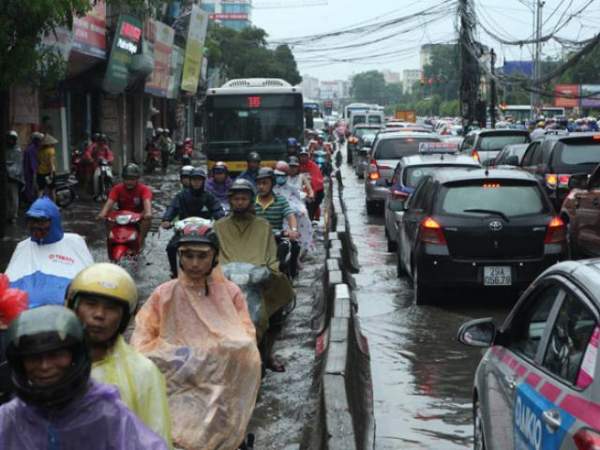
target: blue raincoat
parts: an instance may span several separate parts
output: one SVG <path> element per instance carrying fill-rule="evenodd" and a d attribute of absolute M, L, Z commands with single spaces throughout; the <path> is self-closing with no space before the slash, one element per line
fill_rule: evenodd
<path fill-rule="evenodd" d="M 6 271 L 11 287 L 20 289 L 28 293 L 30 307 L 32 308 L 48 304 L 64 304 L 65 292 L 70 282 L 80 271 L 93 263 L 93 259 L 83 238 L 77 234 L 64 232 L 62 227 L 60 213 L 56 205 L 47 197 L 42 197 L 34 202 L 26 214 L 30 217 L 48 217 L 51 221 L 50 232 L 42 242 L 29 238 L 19 243 L 12 256 Z"/>

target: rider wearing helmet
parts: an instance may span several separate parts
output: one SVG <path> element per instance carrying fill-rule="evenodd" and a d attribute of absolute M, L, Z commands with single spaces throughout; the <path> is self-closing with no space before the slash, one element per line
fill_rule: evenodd
<path fill-rule="evenodd" d="M 255 186 L 256 182 L 256 178 L 261 162 L 261 157 L 257 152 L 253 151 L 248 154 L 247 159 L 247 170 L 241 173 L 238 178 L 250 180 L 248 181 L 252 182 Z"/>
<path fill-rule="evenodd" d="M 22 241 L 17 245 L 6 270 L 6 274 L 9 278 L 11 287 L 20 289 L 28 293 L 31 307 L 36 307 L 46 304 L 63 304 L 66 290 L 69 284 L 79 271 L 93 264 L 93 258 L 84 239 L 78 234 L 64 232 L 59 209 L 48 197 L 42 197 L 34 202 L 26 212 L 27 224 L 30 233 L 30 237 Z"/>
<path fill-rule="evenodd" d="M 255 206 L 256 215 L 265 219 L 270 223 L 274 233 L 278 234 L 282 233 L 289 237 L 291 240 L 295 240 L 299 237 L 296 218 L 293 210 L 289 205 L 286 199 L 275 194 L 273 190 L 275 183 L 275 175 L 273 169 L 269 168 L 261 168 L 258 173 L 256 181 L 258 194 L 256 199 Z M 284 232 L 284 222 L 287 222 L 288 227 Z"/>
<path fill-rule="evenodd" d="M 265 305 L 265 315 L 257 329 L 259 341 L 263 343 L 262 348 L 263 361 L 266 367 L 278 371 L 284 370 L 283 366 L 275 360 L 271 353 L 274 337 L 267 334 L 269 319 L 291 301 L 294 295 L 292 287 L 287 277 L 279 271 L 279 261 L 277 257 L 277 245 L 269 222 L 257 216 L 253 213 L 256 192 L 252 183 L 245 179 L 236 179 L 231 187 L 229 197 L 232 214 L 216 222 L 214 226 L 221 246 L 220 258 L 223 263 L 240 262 L 266 267 L 271 270 L 271 276 L 263 287 L 262 294 Z"/>
<path fill-rule="evenodd" d="M 190 187 L 190 177 L 194 167 L 190 165 L 185 165 L 181 167 L 180 172 L 180 182 L 182 186 L 183 190 Z"/>
<path fill-rule="evenodd" d="M 229 211 L 228 192 L 233 182 L 229 175 L 228 165 L 225 162 L 219 161 L 212 167 L 211 172 L 212 176 L 206 183 L 206 190 L 214 196 L 221 204 L 225 211 Z"/>
<path fill-rule="evenodd" d="M 75 312 L 83 324 L 88 348 L 92 361 L 92 375 L 96 381 L 117 386 L 123 401 L 147 426 L 159 435 L 170 445 L 171 439 L 170 431 L 171 425 L 164 378 L 154 363 L 128 345 L 123 338 L 123 334 L 137 309 L 138 295 L 136 284 L 125 269 L 110 263 L 97 263 L 81 271 L 70 284 L 66 298 L 66 306 Z"/>
<path fill-rule="evenodd" d="M 172 227 L 172 222 L 176 219 L 181 220 L 191 217 L 199 217 L 208 219 L 216 220 L 226 215 L 219 201 L 210 193 L 204 189 L 204 185 L 206 178 L 206 171 L 202 168 L 198 167 L 193 169 L 190 178 L 190 188 L 183 190 L 177 194 L 164 214 L 162 218 L 161 228 L 168 229 Z M 167 251 L 172 277 L 177 277 L 176 251 L 178 235 L 174 235 L 167 246 Z"/>
<path fill-rule="evenodd" d="M 116 185 L 111 189 L 106 202 L 101 211 L 96 218 L 103 221 L 116 204 L 118 209 L 141 213 L 144 219 L 140 222 L 140 229 L 142 244 L 151 225 L 152 213 L 152 191 L 147 185 L 143 184 L 139 181 L 141 177 L 141 169 L 137 164 L 129 163 L 123 169 L 122 176 L 123 182 Z"/>
<path fill-rule="evenodd" d="M 239 287 L 225 278 L 219 264 L 220 243 L 208 220 L 186 223 L 177 244 L 180 268 L 178 278 L 158 286 L 136 316 L 136 324 L 131 340 L 133 346 L 152 359 L 161 361 L 160 366 L 167 378 L 170 408 L 173 419 L 173 439 L 176 446 L 187 449 L 237 449 L 243 440 L 255 403 L 260 382 L 260 358 L 256 342 L 256 333 L 243 295 Z"/>
<path fill-rule="evenodd" d="M 298 152 L 299 144 L 296 138 L 292 137 L 289 137 L 287 141 L 287 152 L 288 158 L 292 156 L 297 156 Z"/>
<path fill-rule="evenodd" d="M 323 175 L 319 166 L 314 161 L 309 158 L 309 152 L 304 149 L 299 153 L 300 172 L 308 174 L 310 177 L 311 186 L 314 193 L 314 201 L 308 205 L 309 213 L 311 220 L 318 220 L 319 216 L 319 207 L 324 197 L 324 182 Z"/>
<path fill-rule="evenodd" d="M 117 450 L 164 450 L 168 448 L 164 440 L 145 426 L 121 401 L 116 387 L 98 383 L 90 378 L 91 363 L 85 343 L 83 327 L 73 312 L 61 306 L 48 305 L 23 312 L 9 327 L 7 339 L 7 356 L 17 397 L 0 407 L 0 438 L 3 448 L 9 449 L 32 450 L 55 448 L 82 447 L 91 450 L 103 450 L 109 448 Z"/>

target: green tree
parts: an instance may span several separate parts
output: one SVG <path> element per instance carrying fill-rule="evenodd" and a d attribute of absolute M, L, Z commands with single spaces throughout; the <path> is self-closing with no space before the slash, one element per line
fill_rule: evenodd
<path fill-rule="evenodd" d="M 460 74 L 459 73 L 459 57 L 458 46 L 455 44 L 435 44 L 431 46 L 431 56 L 428 64 L 424 65 L 423 70 L 423 77 L 425 84 L 425 90 L 430 95 L 439 95 L 445 100 L 458 99 Z"/>
<path fill-rule="evenodd" d="M 356 74 L 352 79 L 350 91 L 351 96 L 357 101 L 362 102 L 382 104 L 384 103 L 386 91 L 386 85 L 384 77 L 382 73 L 374 70 Z"/>
<path fill-rule="evenodd" d="M 392 105 L 400 102 L 404 100 L 405 96 L 403 91 L 403 87 L 401 83 L 390 83 L 385 85 L 383 105 Z"/>

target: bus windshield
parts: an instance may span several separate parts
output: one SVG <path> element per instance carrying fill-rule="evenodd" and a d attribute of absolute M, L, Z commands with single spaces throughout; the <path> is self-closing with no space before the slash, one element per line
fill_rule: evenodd
<path fill-rule="evenodd" d="M 207 141 L 209 145 L 242 145 L 247 148 L 258 146 L 274 147 L 285 146 L 288 137 L 301 137 L 303 130 L 303 107 L 301 94 L 269 94 L 260 96 L 232 95 L 215 96 L 208 99 L 207 110 Z"/>

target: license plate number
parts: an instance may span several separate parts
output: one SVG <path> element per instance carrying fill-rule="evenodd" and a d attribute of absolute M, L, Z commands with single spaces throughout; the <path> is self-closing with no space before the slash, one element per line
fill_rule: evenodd
<path fill-rule="evenodd" d="M 484 286 L 508 286 L 512 285 L 512 281 L 511 266 L 484 266 Z"/>

